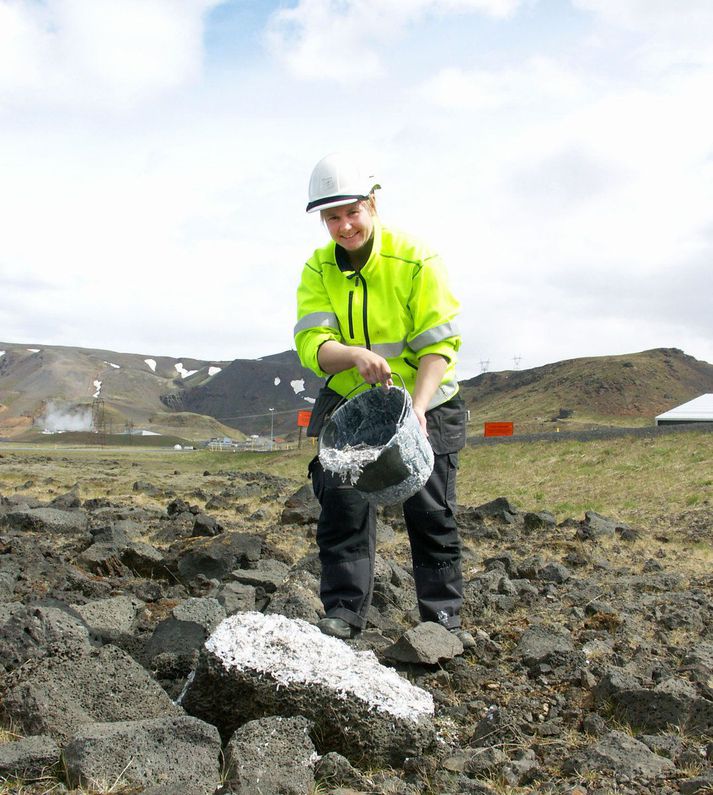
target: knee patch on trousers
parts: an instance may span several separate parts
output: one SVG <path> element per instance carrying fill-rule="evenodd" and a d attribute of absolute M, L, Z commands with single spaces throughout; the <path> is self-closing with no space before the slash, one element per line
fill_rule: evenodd
<path fill-rule="evenodd" d="M 414 566 L 422 566 L 432 568 L 448 565 L 460 559 L 460 539 L 455 519 L 450 510 L 444 511 L 413 511 L 405 512 L 406 523 L 410 541 Z"/>

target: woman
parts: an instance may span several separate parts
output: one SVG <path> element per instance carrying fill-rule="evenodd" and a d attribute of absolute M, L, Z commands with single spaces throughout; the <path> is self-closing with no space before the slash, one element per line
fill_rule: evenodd
<path fill-rule="evenodd" d="M 295 329 L 296 346 L 302 364 L 327 379 L 315 405 L 308 435 L 317 436 L 325 419 L 342 398 L 362 383 L 392 386 L 392 373 L 399 373 L 413 399 L 413 410 L 434 451 L 434 471 L 423 489 L 402 504 L 410 542 L 419 611 L 422 621 L 436 621 L 457 634 L 466 648 L 475 644 L 471 635 L 459 628 L 463 593 L 460 542 L 454 516 L 457 452 L 464 446 L 466 413 L 455 375 L 456 357 L 461 341 L 455 321 L 460 305 L 450 292 L 441 259 L 417 240 L 383 226 L 377 213 L 374 191 L 381 186 L 350 155 L 330 154 L 316 165 L 310 178 L 308 213 L 319 212 L 332 240 L 307 260 L 298 289 L 298 320 Z M 316 535 L 322 568 L 320 592 L 326 615 L 318 624 L 323 633 L 347 639 L 364 629 L 373 591 L 376 526 L 375 510 L 358 491 L 323 469 L 317 457 L 309 464 L 314 491 L 322 507 Z"/>

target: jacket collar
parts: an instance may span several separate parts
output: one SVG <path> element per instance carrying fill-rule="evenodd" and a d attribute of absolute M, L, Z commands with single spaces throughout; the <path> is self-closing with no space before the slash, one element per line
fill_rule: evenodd
<path fill-rule="evenodd" d="M 370 255 L 360 272 L 363 273 L 367 272 L 373 265 L 380 253 L 382 237 L 382 225 L 378 216 L 374 216 L 373 243 Z M 345 250 L 335 242 L 333 242 L 335 261 L 342 272 L 353 276 L 354 270 L 350 263 Z"/>

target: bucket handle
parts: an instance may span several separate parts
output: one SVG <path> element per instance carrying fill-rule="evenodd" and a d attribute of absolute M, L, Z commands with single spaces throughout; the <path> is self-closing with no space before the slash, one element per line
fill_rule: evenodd
<path fill-rule="evenodd" d="M 398 422 L 398 426 L 402 424 L 406 416 L 408 409 L 408 403 L 407 392 L 404 379 L 399 372 L 392 372 L 392 377 L 396 375 L 401 382 L 401 389 L 403 390 L 404 394 L 403 404 Z M 369 383 L 363 380 L 362 382 L 353 387 L 346 395 L 345 394 L 330 413 L 333 414 L 342 406 L 355 391 L 365 385 Z"/>

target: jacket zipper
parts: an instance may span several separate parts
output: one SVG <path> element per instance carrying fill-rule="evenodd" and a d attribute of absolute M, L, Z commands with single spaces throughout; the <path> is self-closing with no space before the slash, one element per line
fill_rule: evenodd
<path fill-rule="evenodd" d="M 348 303 L 348 318 L 349 334 L 351 339 L 354 339 L 354 329 L 352 313 L 353 311 L 353 302 L 354 292 L 353 290 L 349 292 Z"/>
<path fill-rule="evenodd" d="M 357 277 L 363 286 L 363 297 L 362 314 L 365 345 L 366 349 L 371 349 L 368 327 L 368 302 L 367 285 L 363 276 L 360 273 Z"/>
<path fill-rule="evenodd" d="M 354 276 L 355 288 L 360 282 L 363 288 L 362 317 L 365 345 L 366 349 L 371 349 L 371 345 L 368 328 L 368 302 L 367 285 L 364 277 L 357 272 Z M 348 321 L 350 338 L 354 339 L 353 307 L 354 291 L 349 292 L 348 303 Z"/>

